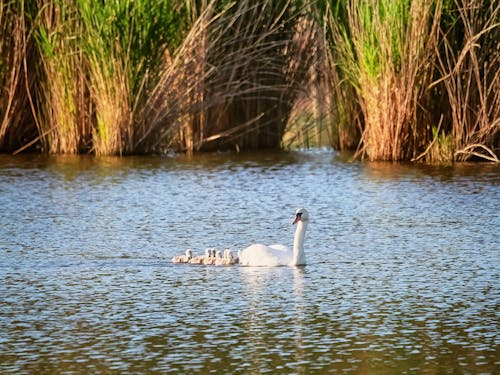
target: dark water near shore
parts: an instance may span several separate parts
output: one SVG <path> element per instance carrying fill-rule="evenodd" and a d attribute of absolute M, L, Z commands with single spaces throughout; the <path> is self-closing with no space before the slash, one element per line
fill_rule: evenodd
<path fill-rule="evenodd" d="M 383 374 L 500 373 L 500 239 L 500 167 L 489 164 L 466 164 L 441 166 L 383 163 L 345 163 L 333 152 L 229 154 L 190 157 L 123 158 L 0 156 L 0 374 L 106 373 L 276 373 L 303 374 L 326 373 Z M 207 247 L 239 249 L 255 242 L 292 244 L 294 208 L 304 205 L 312 216 L 305 243 L 308 266 L 265 268 L 172 265 L 169 258 L 189 247 L 200 253 Z"/>

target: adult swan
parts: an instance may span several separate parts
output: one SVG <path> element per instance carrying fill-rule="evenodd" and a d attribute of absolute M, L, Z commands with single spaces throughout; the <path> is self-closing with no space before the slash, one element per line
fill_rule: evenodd
<path fill-rule="evenodd" d="M 253 244 L 239 252 L 239 264 L 249 266 L 279 266 L 283 265 L 292 266 L 300 266 L 306 264 L 304 249 L 304 244 L 305 232 L 308 224 L 309 216 L 306 209 L 301 208 L 296 211 L 295 219 L 292 224 L 297 224 L 294 237 L 293 250 L 291 250 L 287 247 L 279 244 L 268 246 L 260 244 Z"/>

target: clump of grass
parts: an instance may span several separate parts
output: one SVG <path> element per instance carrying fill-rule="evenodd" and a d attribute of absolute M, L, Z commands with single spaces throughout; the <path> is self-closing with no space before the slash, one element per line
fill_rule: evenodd
<path fill-rule="evenodd" d="M 82 80 L 82 59 L 77 43 L 81 29 L 78 19 L 74 3 L 70 1 L 56 1 L 47 3 L 39 2 L 38 25 L 35 35 L 40 54 L 40 77 L 37 119 L 38 121 L 42 149 L 50 153 L 78 153 L 88 141 L 90 124 L 84 124 L 80 127 L 79 116 L 83 110 L 83 104 L 78 98 L 82 98 L 84 89 L 81 84 Z"/>
<path fill-rule="evenodd" d="M 55 0 L 47 2 L 40 0 L 26 17 L 34 18 L 34 33 L 39 55 L 38 71 L 27 72 L 28 81 L 37 81 L 38 95 L 31 103 L 37 126 L 42 150 L 51 153 L 66 153 L 89 152 L 100 155 L 135 153 L 137 136 L 142 129 L 137 126 L 139 109 L 144 103 L 157 78 L 157 73 L 164 55 L 169 47 L 175 48 L 182 34 L 183 20 L 182 11 L 184 2 L 172 0 L 150 1 L 119 0 L 112 2 L 104 2 L 96 0 Z"/>
<path fill-rule="evenodd" d="M 451 162 L 453 155 L 453 136 L 442 129 L 443 119 L 442 115 L 437 126 L 432 126 L 432 140 L 427 146 L 424 152 L 417 156 L 412 159 L 412 161 L 426 160 L 427 162 L 436 163 L 442 163 Z"/>
<path fill-rule="evenodd" d="M 453 139 L 452 135 L 445 132 L 444 131 L 440 132 L 438 128 L 432 126 L 432 131 L 435 142 L 430 143 L 430 150 L 427 159 L 431 162 L 436 162 L 440 163 L 444 162 L 448 162 L 452 160 L 453 154 Z"/>
<path fill-rule="evenodd" d="M 435 29 L 439 19 L 440 8 L 435 6 L 433 1 L 388 1 L 363 0 L 359 1 L 347 1 L 345 9 L 340 10 L 337 3 L 336 14 L 330 13 L 329 24 L 333 41 L 334 57 L 339 65 L 340 73 L 354 89 L 362 115 L 360 123 L 362 127 L 360 148 L 358 154 L 365 155 L 371 160 L 404 160 L 415 156 L 421 146 L 427 140 L 427 130 L 421 128 L 416 120 L 418 103 L 423 94 L 425 83 L 429 78 L 427 71 L 430 61 L 429 47 L 435 43 Z M 344 21 L 339 23 L 340 14 Z"/>
<path fill-rule="evenodd" d="M 174 1 L 165 0 L 157 2 L 120 0 L 112 2 L 104 2 L 96 0 L 78 0 L 78 6 L 84 31 L 81 43 L 85 56 L 90 95 L 95 107 L 96 124 L 93 131 L 93 151 L 97 154 L 118 154 L 131 153 L 136 150 L 137 138 L 141 136 L 136 133 L 138 107 L 145 104 L 148 93 L 156 78 L 155 74 L 168 47 L 174 47 L 179 33 L 177 27 L 182 20 Z"/>

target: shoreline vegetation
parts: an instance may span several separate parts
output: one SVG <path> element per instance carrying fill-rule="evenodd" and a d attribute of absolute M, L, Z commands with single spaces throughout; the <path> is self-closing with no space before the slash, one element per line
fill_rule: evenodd
<path fill-rule="evenodd" d="M 500 2 L 495 0 L 313 0 L 243 0 L 239 1 L 177 0 L 63 0 L 0 0 L 0 153 L 36 152 L 58 154 L 122 155 L 280 148 L 322 146 L 354 151 L 356 158 L 371 160 L 441 162 L 477 160 L 500 161 Z"/>

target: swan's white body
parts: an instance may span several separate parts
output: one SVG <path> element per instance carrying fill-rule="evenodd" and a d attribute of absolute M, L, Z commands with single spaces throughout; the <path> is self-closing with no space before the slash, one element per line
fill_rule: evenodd
<path fill-rule="evenodd" d="M 239 264 L 247 266 L 298 266 L 306 264 L 304 249 L 304 243 L 305 233 L 308 223 L 308 212 L 304 209 L 298 209 L 296 213 L 296 217 L 293 224 L 297 224 L 294 239 L 293 250 L 281 244 L 277 244 L 269 246 L 261 244 L 253 244 L 239 252 Z"/>

